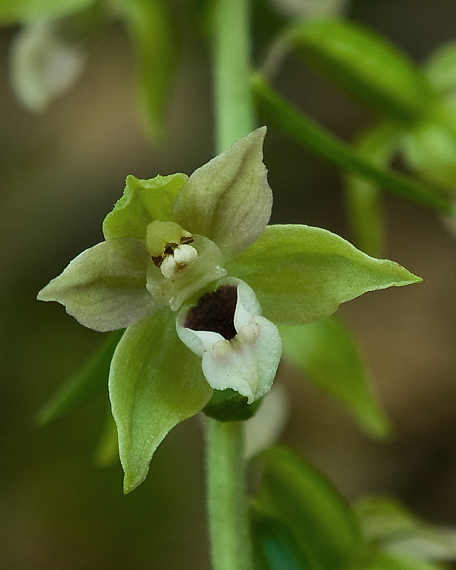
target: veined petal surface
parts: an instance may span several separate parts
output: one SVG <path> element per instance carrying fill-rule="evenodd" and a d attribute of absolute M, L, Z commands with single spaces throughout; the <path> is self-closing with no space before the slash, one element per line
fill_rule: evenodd
<path fill-rule="evenodd" d="M 67 312 L 86 327 L 103 332 L 124 328 L 152 314 L 158 305 L 146 289 L 146 274 L 150 259 L 143 242 L 130 238 L 107 240 L 84 251 L 71 262 L 61 275 L 51 281 L 38 295 L 38 300 L 59 302 L 65 306 Z"/>
<path fill-rule="evenodd" d="M 206 236 L 217 244 L 227 259 L 239 254 L 255 241 L 262 232 L 270 217 L 272 205 L 272 192 L 267 181 L 267 171 L 262 160 L 262 149 L 266 128 L 262 127 L 236 142 L 234 145 L 195 171 L 177 195 L 174 205 L 175 221 L 189 232 Z"/>
<path fill-rule="evenodd" d="M 131 175 L 127 177 L 123 195 L 117 202 L 112 212 L 107 215 L 103 223 L 103 233 L 106 239 L 125 237 L 132 237 L 146 241 L 147 227 L 153 220 L 168 221 L 173 221 L 172 207 L 176 195 L 187 180 L 187 175 L 179 173 L 167 176 L 158 176 L 149 180 L 138 179 Z"/>

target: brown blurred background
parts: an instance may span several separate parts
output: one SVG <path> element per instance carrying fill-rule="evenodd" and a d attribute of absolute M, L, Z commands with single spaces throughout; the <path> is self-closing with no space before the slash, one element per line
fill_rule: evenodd
<path fill-rule="evenodd" d="M 121 194 L 127 173 L 143 178 L 180 171 L 189 173 L 212 157 L 211 77 L 204 41 L 188 32 L 183 39 L 183 55 L 173 93 L 167 143 L 153 149 L 138 124 L 132 86 L 132 53 L 121 27 L 113 27 L 92 47 L 86 72 L 71 92 L 53 104 L 47 113 L 36 117 L 19 106 L 7 83 L 7 50 L 16 29 L 11 27 L 0 31 L 0 286 L 1 290 L 0 509 L 0 567 L 6 570 L 124 570 L 136 568 L 203 570 L 209 568 L 205 524 L 202 432 L 197 418 L 177 427 L 158 449 L 147 481 L 130 496 L 123 496 L 120 465 L 98 470 L 92 459 L 108 410 L 107 395 L 42 429 L 33 423 L 38 409 L 69 374 L 90 354 L 101 336 L 68 317 L 60 305 L 36 302 L 35 294 L 77 254 L 101 240 L 101 222 Z M 368 440 L 340 407 L 314 390 L 284 362 L 277 379 L 290 393 L 291 415 L 282 439 L 318 464 L 351 500 L 368 493 L 393 493 L 418 514 L 435 522 L 456 525 L 456 242 L 433 212 L 398 199 L 386 198 L 387 244 L 385 255 L 426 279 L 422 285 L 367 294 L 343 307 L 341 311 L 357 332 L 366 355 L 380 396 L 396 427 L 395 438 L 387 443 Z M 272 222 L 318 225 L 351 239 L 344 213 L 340 179 L 335 170 L 270 129 L 264 150 L 275 200 Z M 441 43 L 456 37 L 456 4 L 451 0 L 360 0 L 352 2 L 348 15 L 388 36 L 419 62 Z M 290 58 L 276 82 L 282 92 L 347 141 L 373 118 L 296 60 Z M 265 21 L 256 56 L 259 63 L 268 31 Z"/>

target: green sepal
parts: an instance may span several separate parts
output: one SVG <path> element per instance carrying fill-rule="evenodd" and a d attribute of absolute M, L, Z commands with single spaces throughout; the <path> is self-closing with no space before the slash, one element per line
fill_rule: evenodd
<path fill-rule="evenodd" d="M 393 261 L 374 259 L 361 252 L 342 238 L 323 229 L 300 225 L 273 225 L 267 227 L 258 240 L 240 256 L 225 265 L 228 273 L 245 281 L 255 292 L 262 308 L 264 317 L 277 324 L 309 324 L 325 318 L 335 312 L 340 304 L 356 297 L 368 291 L 383 289 L 391 286 L 400 286 L 423 281 Z"/>
<path fill-rule="evenodd" d="M 191 233 L 202 235 L 214 241 L 227 259 L 238 255 L 254 242 L 263 231 L 270 218 L 272 205 L 272 192 L 267 181 L 267 171 L 263 161 L 263 143 L 267 127 L 261 127 L 235 142 L 232 146 L 193 172 L 188 181 L 179 193 L 174 204 L 175 221 Z"/>
<path fill-rule="evenodd" d="M 105 341 L 84 365 L 64 383 L 56 393 L 42 408 L 39 412 L 37 419 L 39 423 L 43 425 L 81 406 L 107 389 L 108 382 L 109 370 L 112 357 L 116 347 L 119 342 L 124 331 L 120 330 L 105 335 Z"/>
<path fill-rule="evenodd" d="M 407 56 L 386 40 L 369 29 L 358 24 L 340 19 L 313 19 L 304 21 L 292 27 L 288 36 L 305 60 L 347 92 L 379 113 L 408 125 L 426 116 L 431 112 L 436 99 L 436 94 L 424 76 Z"/>
<path fill-rule="evenodd" d="M 132 324 L 151 315 L 156 310 L 158 303 L 146 290 L 146 273 L 151 261 L 143 241 L 133 238 L 121 238 L 104 241 L 84 251 L 75 258 L 59 276 L 55 278 L 38 293 L 37 298 L 42 301 L 55 301 L 64 305 L 67 312 L 85 326 L 101 332 L 111 331 L 126 328 Z"/>
<path fill-rule="evenodd" d="M 316 568 L 335 570 L 341 568 L 353 568 L 356 562 L 366 556 L 367 548 L 363 540 L 357 518 L 350 506 L 342 497 L 335 487 L 319 472 L 307 462 L 289 449 L 282 447 L 273 447 L 259 456 L 264 462 L 264 473 L 262 483 L 254 504 L 255 508 L 264 515 L 278 520 L 290 529 L 310 561 Z"/>
<path fill-rule="evenodd" d="M 406 507 L 393 498 L 377 497 L 368 497 L 363 499 L 354 507 L 359 518 L 363 534 L 366 540 L 390 556 L 407 557 L 425 560 L 456 560 L 456 528 L 439 527 L 418 518 L 408 511 Z"/>
<path fill-rule="evenodd" d="M 175 327 L 175 317 L 167 307 L 155 313 L 150 319 L 134 324 L 126 330 L 114 354 L 109 377 L 109 387 L 112 410 L 118 431 L 120 459 L 125 473 L 124 486 L 124 493 L 132 491 L 145 479 L 153 453 L 166 435 L 177 424 L 201 411 L 212 396 L 212 390 L 203 376 L 201 368 L 201 360 L 189 351 L 178 338 Z"/>
<path fill-rule="evenodd" d="M 354 242 L 361 250 L 370 255 L 379 256 L 383 250 L 384 234 L 384 217 L 382 199 L 380 187 L 365 179 L 349 173 L 344 178 L 345 199 L 349 216 L 355 237 Z M 392 158 L 397 148 L 399 132 L 397 125 L 390 123 L 380 123 L 364 132 L 355 142 L 355 146 L 359 155 L 370 161 L 380 168 L 384 168 Z"/>
<path fill-rule="evenodd" d="M 174 221 L 172 208 L 175 197 L 188 178 L 185 174 L 180 173 L 167 176 L 158 176 L 149 180 L 140 180 L 131 175 L 127 177 L 123 196 L 117 201 L 112 212 L 107 215 L 103 223 L 103 233 L 106 239 L 125 237 L 133 237 L 146 241 L 147 227 L 153 220 L 168 221 Z"/>
<path fill-rule="evenodd" d="M 372 385 L 363 356 L 355 338 L 346 325 L 339 319 L 331 317 L 307 326 L 280 326 L 279 331 L 283 341 L 283 356 L 302 372 L 309 381 L 319 389 L 342 403 L 363 429 L 372 436 L 380 438 L 387 437 L 391 432 L 391 425 L 373 391 Z"/>
<path fill-rule="evenodd" d="M 177 63 L 179 39 L 175 31 L 171 16 L 171 11 L 166 0 L 114 0 L 120 16 L 125 22 L 136 52 L 136 64 L 138 101 L 145 130 L 153 142 L 161 139 L 165 131 L 165 120 L 167 103 L 169 99 L 169 89 Z"/>
<path fill-rule="evenodd" d="M 0 24 L 10 24 L 22 22 L 27 22 L 41 18 L 51 17 L 55 18 L 69 15 L 84 9 L 94 3 L 98 0 L 0 0 Z"/>
<path fill-rule="evenodd" d="M 247 403 L 247 397 L 243 396 L 230 388 L 225 390 L 214 390 L 212 397 L 208 403 L 202 410 L 205 415 L 214 419 L 220 422 L 235 421 L 245 421 L 255 416 L 256 413 L 261 404 L 262 399 L 254 401 L 251 405 Z"/>
<path fill-rule="evenodd" d="M 276 519 L 263 516 L 254 506 L 249 511 L 252 542 L 256 570 L 318 570 L 314 564 L 312 564 L 307 555 L 300 547 L 297 540 L 291 531 L 287 526 Z"/>

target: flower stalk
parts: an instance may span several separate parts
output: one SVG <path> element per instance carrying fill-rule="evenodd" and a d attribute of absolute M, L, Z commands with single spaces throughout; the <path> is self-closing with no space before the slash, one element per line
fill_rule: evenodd
<path fill-rule="evenodd" d="M 211 539 L 212 558 L 214 570 L 249 570 L 253 569 L 248 523 L 248 506 L 245 496 L 245 465 L 243 453 L 243 425 L 239 422 L 230 422 L 222 423 L 212 419 L 208 419 L 207 448 L 207 485 L 209 524 Z"/>

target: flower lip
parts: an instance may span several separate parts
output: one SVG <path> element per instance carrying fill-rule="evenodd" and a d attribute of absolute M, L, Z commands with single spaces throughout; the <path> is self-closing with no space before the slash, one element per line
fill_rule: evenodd
<path fill-rule="evenodd" d="M 185 318 L 184 327 L 196 331 L 209 331 L 221 334 L 225 340 L 229 340 L 233 339 L 237 333 L 234 322 L 235 313 L 237 302 L 237 287 L 233 285 L 221 285 L 217 290 L 207 293 L 200 298 L 197 304 L 190 309 Z"/>
<path fill-rule="evenodd" d="M 204 376 L 212 388 L 219 390 L 230 388 L 247 397 L 247 403 L 250 404 L 259 399 L 270 389 L 276 372 L 281 353 L 281 340 L 277 329 L 274 324 L 261 317 L 261 308 L 252 289 L 244 282 L 235 278 L 226 278 L 220 281 L 216 291 L 202 296 L 197 304 L 192 307 L 184 306 L 178 315 L 176 321 L 176 329 L 179 337 L 194 354 L 201 357 Z"/>

